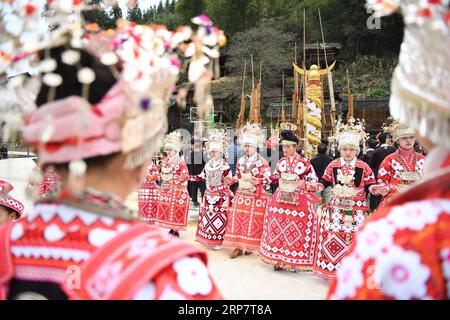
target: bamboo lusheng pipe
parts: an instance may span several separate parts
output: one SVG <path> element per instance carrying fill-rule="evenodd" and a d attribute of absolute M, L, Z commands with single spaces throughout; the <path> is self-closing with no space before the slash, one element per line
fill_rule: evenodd
<path fill-rule="evenodd" d="M 304 115 L 303 113 L 304 107 L 302 103 L 301 104 L 299 99 L 298 104 L 298 109 L 297 126 L 297 133 L 299 137 L 303 139 L 306 136 L 304 135 L 303 120 Z M 302 90 L 303 86 L 303 82 L 301 82 L 300 92 Z"/>
<path fill-rule="evenodd" d="M 291 119 L 293 123 L 297 124 L 297 115 L 298 103 L 297 105 L 299 93 L 298 89 L 299 81 L 299 80 L 297 72 L 295 72 L 295 67 L 294 70 L 294 90 L 292 98 L 292 119 Z M 296 64 L 297 64 L 297 43 L 295 43 L 295 55 L 294 59 Z"/>
<path fill-rule="evenodd" d="M 325 104 L 324 90 L 322 89 L 321 99 L 322 101 L 321 107 L 322 105 L 321 119 L 322 127 L 321 129 L 322 133 L 322 137 L 325 137 L 326 135 L 326 117 L 324 108 Z M 319 43 L 318 41 L 316 42 L 317 48 L 317 65 L 319 70 L 321 70 L 320 59 L 320 52 Z M 321 82 L 323 83 L 322 79 L 321 77 Z"/>
<path fill-rule="evenodd" d="M 252 81 L 252 87 L 250 97 L 250 111 L 248 119 L 249 124 L 250 123 L 254 123 L 255 121 L 255 89 L 254 70 L 254 66 L 253 55 L 251 55 Z"/>
<path fill-rule="evenodd" d="M 354 97 L 350 89 L 350 84 L 349 71 L 347 68 L 346 72 L 347 76 L 348 94 L 348 112 L 347 119 L 354 118 Z"/>
<path fill-rule="evenodd" d="M 262 79 L 262 59 L 260 62 L 260 76 L 259 81 L 255 88 L 255 121 L 256 123 L 260 123 L 262 126 L 261 111 L 261 99 Z"/>
<path fill-rule="evenodd" d="M 336 132 L 336 125 L 335 121 L 336 113 L 336 107 L 335 103 L 334 90 L 332 74 L 330 71 L 327 75 L 331 106 L 331 115 L 330 113 L 332 129 L 333 133 Z M 320 8 L 318 8 L 319 19 L 322 37 L 323 46 L 325 57 L 326 68 L 328 69 L 329 68 L 326 48 L 326 44 L 324 34 L 320 10 Z"/>
<path fill-rule="evenodd" d="M 244 66 L 243 81 L 242 86 L 241 101 L 240 108 L 240 112 L 238 118 L 236 122 L 236 129 L 240 129 L 242 128 L 244 124 L 245 112 L 246 103 L 245 90 L 246 70 L 247 64 L 245 60 Z"/>
<path fill-rule="evenodd" d="M 282 95 L 281 110 L 282 114 L 281 117 L 281 121 L 282 123 L 286 122 L 285 110 L 284 105 L 285 86 L 285 82 L 284 71 L 282 71 Z"/>

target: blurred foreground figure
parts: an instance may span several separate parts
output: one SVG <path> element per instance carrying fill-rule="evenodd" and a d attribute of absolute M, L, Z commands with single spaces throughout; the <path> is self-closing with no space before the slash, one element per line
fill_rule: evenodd
<path fill-rule="evenodd" d="M 406 29 L 398 66 L 394 75 L 390 107 L 392 116 L 404 124 L 417 130 L 419 141 L 429 152 L 424 170 L 424 179 L 388 202 L 374 214 L 364 228 L 357 235 L 356 242 L 337 273 L 337 279 L 331 283 L 328 299 L 450 299 L 450 109 L 450 50 L 449 6 L 443 1 L 424 2 L 417 0 L 401 0 L 400 7 L 405 16 Z M 388 13 L 394 8 L 393 1 L 370 1 L 377 12 Z"/>
<path fill-rule="evenodd" d="M 24 206 L 21 202 L 14 198 L 9 194 L 14 188 L 11 184 L 6 181 L 0 180 L 0 226 L 14 220 L 19 219 L 22 215 L 24 210 Z"/>
<path fill-rule="evenodd" d="M 41 85 L 36 93 L 34 110 L 27 110 L 23 131 L 24 141 L 36 148 L 42 167 L 52 165 L 61 176 L 61 192 L 39 198 L 27 216 L 0 228 L 0 299 L 81 299 L 85 300 L 132 299 L 140 300 L 163 299 L 217 299 L 221 297 L 206 267 L 206 255 L 198 249 L 134 218 L 121 200 L 138 189 L 146 165 L 160 147 L 167 130 L 167 106 L 180 70 L 180 51 L 187 59 L 191 54 L 182 50 L 195 38 L 196 44 L 203 44 L 216 51 L 221 34 L 204 15 L 193 20 L 201 33 L 193 33 L 189 27 L 182 27 L 172 33 L 163 27 L 141 26 L 121 21 L 116 29 L 103 32 L 91 26 L 85 30 L 80 20 L 67 26 L 69 13 L 84 9 L 84 2 L 74 2 L 68 8 L 59 1 L 48 2 L 45 8 L 50 10 L 47 18 L 55 28 L 50 34 L 39 8 L 21 7 L 25 2 L 3 2 L 0 12 L 0 29 L 12 33 L 11 25 L 3 26 L 16 14 L 15 21 L 27 20 L 25 27 L 34 26 L 26 38 L 15 39 L 16 34 L 2 34 L 2 40 L 11 37 L 9 52 L 1 54 L 0 60 L 9 55 L 12 61 L 26 62 L 31 56 L 40 73 Z M 199 53 L 192 58 L 189 79 L 195 83 L 201 76 L 203 85 L 207 79 L 204 74 L 210 58 Z M 15 78 L 8 83 L 12 91 L 31 80 Z M 150 61 L 158 61 L 158 69 L 148 68 Z M 208 45 L 201 39 L 208 34 Z M 0 69 L 10 60 L 2 61 Z M 201 56 L 201 66 L 196 61 Z"/>

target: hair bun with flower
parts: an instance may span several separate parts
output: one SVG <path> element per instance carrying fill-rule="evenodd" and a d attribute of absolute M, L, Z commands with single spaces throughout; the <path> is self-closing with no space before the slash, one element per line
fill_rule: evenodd
<path fill-rule="evenodd" d="M 219 47 L 226 43 L 226 38 L 221 30 L 213 26 L 211 20 L 204 15 L 193 19 L 196 30 L 184 25 L 171 32 L 163 25 L 146 26 L 120 20 L 114 30 L 102 30 L 95 24 L 85 22 L 80 11 L 115 5 L 117 1 L 109 1 L 100 5 L 85 1 L 57 0 L 50 2 L 44 0 L 24 1 L 0 1 L 0 30 L 8 30 L 0 35 L 0 74 L 13 70 L 20 64 L 33 71 L 42 83 L 39 99 L 43 108 L 50 107 L 53 111 L 33 117 L 35 121 L 28 136 L 32 144 L 39 146 L 41 155 L 51 163 L 63 163 L 103 154 L 120 151 L 127 154 L 126 167 L 132 168 L 146 162 L 162 144 L 168 125 L 167 115 L 169 98 L 173 95 L 184 59 L 190 61 L 188 73 L 190 81 L 197 85 L 193 99 L 201 110 L 206 110 L 212 99 L 208 84 L 212 80 L 219 55 Z M 71 100 L 70 119 L 79 119 L 74 126 L 79 129 L 67 138 L 67 132 L 63 134 L 62 114 L 66 115 L 68 111 L 60 112 L 55 110 L 67 109 L 62 103 L 72 95 L 60 94 L 62 90 L 71 93 L 72 88 L 80 87 L 79 93 L 73 93 L 77 98 Z M 103 124 L 104 128 L 99 128 L 98 120 L 110 111 L 105 109 L 120 98 L 124 98 L 123 109 L 117 107 L 118 116 L 108 115 L 120 124 L 119 140 L 115 126 Z M 99 76 L 95 66 L 100 64 L 117 84 L 107 92 L 99 90 Z M 8 90 L 24 86 L 28 81 L 24 76 L 7 79 Z M 105 131 L 105 142 L 109 147 L 104 149 L 98 147 L 98 141 L 88 135 L 89 131 L 97 137 L 100 129 Z M 75 82 L 67 82 L 68 76 L 58 73 L 62 69 L 70 70 L 71 74 L 75 73 Z M 11 28 L 11 21 L 21 21 L 22 35 Z M 101 93 L 103 98 L 92 102 L 91 95 Z M 58 148 L 58 158 L 51 152 L 56 144 Z M 35 111 L 28 107 L 25 116 Z M 91 58 L 86 62 L 88 55 L 95 56 L 97 60 Z M 77 152 L 72 152 L 75 146 L 76 140 Z M 19 92 L 15 100 L 20 101 Z M 21 103 L 9 103 L 16 106 Z M 110 88 L 109 84 L 102 87 Z"/>
<path fill-rule="evenodd" d="M 283 145 L 290 144 L 297 144 L 299 143 L 299 139 L 297 136 L 294 131 L 286 130 L 282 132 L 281 133 L 281 140 Z"/>

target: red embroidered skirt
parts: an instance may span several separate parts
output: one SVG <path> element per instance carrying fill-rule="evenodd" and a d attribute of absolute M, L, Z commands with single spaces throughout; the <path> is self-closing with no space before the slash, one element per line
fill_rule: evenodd
<path fill-rule="evenodd" d="M 319 224 L 318 241 L 313 271 L 313 275 L 317 276 L 324 279 L 333 279 L 338 268 L 340 268 L 342 258 L 346 255 L 356 233 L 366 220 L 369 208 L 365 198 L 357 197 L 354 200 L 354 205 L 348 210 L 345 209 L 341 200 L 334 198 L 331 200 L 320 220 Z"/>
<path fill-rule="evenodd" d="M 233 195 L 229 189 L 228 192 L 220 191 L 221 192 L 206 190 L 201 208 L 199 214 L 196 238 L 197 241 L 208 247 L 217 247 L 222 245 L 227 225 L 229 209 Z"/>
<path fill-rule="evenodd" d="M 188 192 L 185 188 L 177 186 L 173 188 L 161 188 L 159 198 L 156 216 L 154 220 L 154 225 L 164 228 L 179 231 L 185 231 L 187 227 L 188 216 L 190 203 Z"/>
<path fill-rule="evenodd" d="M 263 231 L 264 216 L 268 202 L 268 196 L 263 192 L 256 194 L 249 193 L 238 190 L 234 199 L 232 207 L 229 212 L 228 217 L 228 222 L 223 244 L 224 247 L 234 249 L 239 249 L 250 252 L 257 252 L 259 247 Z"/>
<path fill-rule="evenodd" d="M 264 262 L 272 264 L 278 263 L 281 268 L 291 271 L 308 271 L 312 270 L 316 245 L 317 229 L 317 220 L 313 205 L 319 201 L 312 195 L 305 192 L 294 192 L 289 196 L 278 189 L 273 196 L 265 217 L 263 235 L 259 251 L 260 256 Z"/>
<path fill-rule="evenodd" d="M 153 224 L 157 214 L 159 197 L 160 192 L 159 191 L 159 186 L 153 181 L 145 180 L 141 185 L 138 190 L 138 202 L 139 214 L 148 224 Z"/>

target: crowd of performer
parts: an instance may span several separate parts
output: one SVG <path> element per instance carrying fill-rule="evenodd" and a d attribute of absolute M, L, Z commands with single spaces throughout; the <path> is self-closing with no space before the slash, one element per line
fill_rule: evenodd
<path fill-rule="evenodd" d="M 414 131 L 395 121 L 374 139 L 365 140 L 366 133 L 351 119 L 347 125 L 343 125 L 336 137 L 338 145 L 334 153 L 325 142 L 317 147 L 318 155 L 309 160 L 302 156 L 303 141 L 291 130 L 281 131 L 278 138 L 271 138 L 268 144 L 264 139 L 263 130 L 259 124 L 247 124 L 230 146 L 229 137 L 225 130 L 210 129 L 206 138 L 184 148 L 181 135 L 175 131 L 166 136 L 161 154 L 148 162 L 145 168 L 145 177 L 138 190 L 138 208 L 141 221 L 168 230 L 170 234 L 179 237 L 181 231 L 187 230 L 190 209 L 199 208 L 195 240 L 213 250 L 229 249 L 231 259 L 244 255 L 258 254 L 263 262 L 272 265 L 275 271 L 286 270 L 292 272 L 307 271 L 323 279 L 333 279 L 358 231 L 373 211 L 399 192 L 422 178 L 425 156 L 418 152 Z M 61 191 L 61 178 L 54 166 L 48 166 L 44 175 L 37 185 L 32 185 L 38 195 L 43 198 L 55 196 Z M 2 189 L 0 217 L 3 223 L 20 217 L 24 205 L 7 195 L 13 186 L 2 180 Z M 272 149 L 272 156 L 262 155 L 259 151 L 265 148 Z M 363 151 L 362 144 L 367 141 L 367 149 Z M 206 184 L 202 191 L 200 183 Z M 279 155 L 273 150 L 280 150 Z M 200 198 L 197 189 L 201 191 Z"/>
<path fill-rule="evenodd" d="M 8 117 L 4 140 L 18 127 L 24 143 L 36 149 L 39 159 L 26 191 L 35 201 L 32 208 L 25 208 L 12 192 L 14 185 L 0 179 L 0 299 L 90 299 L 95 300 L 218 299 L 222 296 L 208 269 L 207 252 L 178 238 L 188 227 L 191 204 L 199 209 L 195 239 L 204 246 L 216 250 L 228 250 L 231 258 L 254 254 L 277 271 L 306 272 L 331 281 L 327 299 L 450 299 L 450 125 L 449 14 L 448 1 L 380 1 L 367 3 L 382 15 L 394 12 L 399 5 L 405 16 L 405 35 L 399 60 L 392 82 L 390 108 L 394 121 L 375 137 L 368 140 L 362 123 L 351 118 L 337 128 L 329 141 L 299 139 L 293 123 L 280 123 L 279 130 L 266 142 L 259 118 L 237 130 L 232 145 L 226 132 L 212 128 L 186 146 L 178 131 L 168 133 L 167 107 L 182 65 L 175 53 L 179 51 L 189 60 L 188 81 L 197 85 L 193 99 L 204 112 L 212 102 L 204 85 L 212 80 L 213 63 L 227 39 L 206 15 L 191 19 L 197 31 L 184 26 L 171 33 L 164 26 L 150 27 L 121 21 L 115 30 L 102 32 L 91 25 L 85 31 L 80 19 L 67 18 L 80 10 L 81 1 L 61 5 L 58 1 L 48 2 L 45 9 L 53 13 L 52 33 L 43 22 L 44 15 L 30 3 L 4 1 L 0 25 L 2 31 L 0 74 L 7 85 L 4 104 L 19 113 Z M 39 77 L 26 74 L 3 77 L 17 62 L 31 68 L 30 61 Z M 125 204 L 124 199 L 134 192 L 138 193 L 138 219 Z M 320 74 L 314 65 L 309 81 L 320 81 Z M 27 21 L 19 28 L 12 28 L 10 22 Z M 416 137 L 429 153 L 426 158 L 417 143 Z M 176 101 L 183 105 L 185 97 L 179 94 Z M 162 143 L 160 156 L 151 159 Z M 75 269 L 74 277 L 67 275 Z"/>
<path fill-rule="evenodd" d="M 229 135 L 223 130 L 213 129 L 208 131 L 205 139 L 192 140 L 193 145 L 184 146 L 180 135 L 174 132 L 167 136 L 162 155 L 149 162 L 146 177 L 139 189 L 139 212 L 141 217 L 150 224 L 165 228 L 176 236 L 187 227 L 190 210 L 199 207 L 196 240 L 205 246 L 217 250 L 230 248 L 230 257 L 234 259 L 241 255 L 258 254 L 263 261 L 273 266 L 274 270 L 309 271 L 323 279 L 333 279 L 356 233 L 373 211 L 394 195 L 420 179 L 423 173 L 424 155 L 415 151 L 418 147 L 413 130 L 394 122 L 375 138 L 365 140 L 366 134 L 352 118 L 347 125 L 343 125 L 336 137 L 339 145 L 333 153 L 326 141 L 317 147 L 318 155 L 309 161 L 303 155 L 303 141 L 298 138 L 294 130 L 282 130 L 279 136 L 265 141 L 262 127 L 258 124 L 247 124 L 239 133 L 231 145 Z M 272 150 L 272 155 L 268 156 L 267 148 Z M 293 127 L 288 124 L 281 124 L 286 128 Z M 205 183 L 203 191 L 199 182 Z M 201 191 L 200 198 L 197 189 Z"/>

